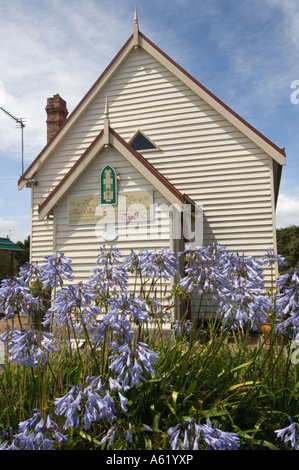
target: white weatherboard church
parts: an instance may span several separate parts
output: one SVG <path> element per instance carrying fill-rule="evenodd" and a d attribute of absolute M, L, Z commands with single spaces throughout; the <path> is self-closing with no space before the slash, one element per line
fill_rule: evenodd
<path fill-rule="evenodd" d="M 139 31 L 138 20 L 135 12 L 133 34 L 69 116 L 65 101 L 58 95 L 48 99 L 47 110 L 48 143 L 18 181 L 19 190 L 29 186 L 32 192 L 31 261 L 43 262 L 43 257 L 54 252 L 64 252 L 71 260 L 77 280 L 87 280 L 96 261 L 100 246 L 107 243 L 115 245 L 125 256 L 132 250 L 158 250 L 164 247 L 176 252 L 182 251 L 185 241 L 195 239 L 195 244 L 209 245 L 217 242 L 230 250 L 249 255 L 262 256 L 268 248 L 276 248 L 275 214 L 282 167 L 287 162 L 284 149 L 279 148 L 222 102 Z M 186 226 L 179 221 L 186 207 Z"/>

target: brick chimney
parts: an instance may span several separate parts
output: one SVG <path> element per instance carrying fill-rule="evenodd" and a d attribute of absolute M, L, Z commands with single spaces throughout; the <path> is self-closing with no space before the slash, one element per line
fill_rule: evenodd
<path fill-rule="evenodd" d="M 66 119 L 68 114 L 68 111 L 66 106 L 66 102 L 57 94 L 52 97 L 47 99 L 46 114 L 47 112 L 47 143 L 49 143 L 57 132 Z"/>

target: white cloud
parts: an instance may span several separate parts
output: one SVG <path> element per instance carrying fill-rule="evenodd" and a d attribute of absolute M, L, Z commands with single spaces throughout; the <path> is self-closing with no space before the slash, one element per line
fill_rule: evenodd
<path fill-rule="evenodd" d="M 294 195 L 280 194 L 278 199 L 277 210 L 277 228 L 283 228 L 292 225 L 299 225 L 299 193 L 295 193 Z"/>
<path fill-rule="evenodd" d="M 3 238 L 7 238 L 7 237 L 14 242 L 20 241 L 24 241 L 27 238 L 30 233 L 30 227 L 26 228 L 26 225 L 23 224 L 21 220 L 10 219 L 6 219 L 1 217 L 0 220 L 0 237 Z"/>
<path fill-rule="evenodd" d="M 0 3 L 1 26 L 0 31 L 0 43 L 5 46 L 0 49 L 1 76 L 1 98 L 6 109 L 16 117 L 26 118 L 25 137 L 25 155 L 29 163 L 43 147 L 46 143 L 46 117 L 45 108 L 47 98 L 59 93 L 66 101 L 70 112 L 78 103 L 128 38 L 131 33 L 121 14 L 125 7 L 118 2 L 117 15 L 110 2 L 89 0 L 82 2 L 75 0 L 64 2 L 56 0 L 49 2 L 42 0 L 37 4 L 33 2 L 26 2 L 26 9 L 19 0 Z M 20 138 L 15 125 L 7 116 L 1 117 L 0 136 L 0 152 L 8 151 L 12 154 L 19 150 Z M 131 23 L 133 31 L 133 16 L 134 12 L 132 6 L 131 17 Z"/>
<path fill-rule="evenodd" d="M 297 0 L 283 0 L 285 1 L 277 0 L 265 0 L 270 6 L 274 6 L 280 9 L 281 13 L 282 13 L 281 17 L 282 26 L 281 28 L 290 39 L 294 43 L 299 43 L 299 5 Z"/>

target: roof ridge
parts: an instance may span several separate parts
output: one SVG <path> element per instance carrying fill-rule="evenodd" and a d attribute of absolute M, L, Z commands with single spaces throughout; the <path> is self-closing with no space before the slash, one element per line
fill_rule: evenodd
<path fill-rule="evenodd" d="M 204 92 L 239 121 L 266 143 L 285 158 L 286 156 L 285 149 L 279 147 L 249 123 L 208 89 L 181 66 L 170 57 L 146 36 L 142 32 L 138 30 L 139 37 L 149 44 L 154 49 L 168 61 L 178 70 Z M 91 94 L 95 89 L 127 47 L 132 41 L 132 48 L 134 48 L 134 32 L 124 44 L 105 69 L 100 75 L 80 101 L 64 122 L 52 139 L 45 146 L 34 160 L 19 179 L 18 184 L 20 184 L 26 180 L 26 176 L 50 146 L 52 143 L 73 118 L 84 102 Z M 139 47 L 143 47 L 139 43 Z"/>

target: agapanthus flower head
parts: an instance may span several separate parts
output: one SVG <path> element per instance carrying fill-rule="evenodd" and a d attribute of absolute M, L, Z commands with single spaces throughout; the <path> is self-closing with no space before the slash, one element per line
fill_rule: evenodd
<path fill-rule="evenodd" d="M 28 331 L 24 329 L 15 329 L 12 330 L 8 344 L 9 361 L 32 368 L 36 368 L 38 365 L 45 364 L 48 359 L 48 354 L 56 350 L 53 337 L 50 333 L 36 331 Z"/>
<path fill-rule="evenodd" d="M 265 254 L 262 258 L 262 259 L 267 267 L 271 267 L 275 265 L 277 262 L 277 266 L 282 267 L 286 265 L 285 260 L 285 258 L 275 252 L 273 248 L 268 248 L 270 249 L 267 249 Z"/>
<path fill-rule="evenodd" d="M 62 286 L 65 280 L 73 281 L 74 277 L 73 272 L 71 265 L 72 261 L 63 254 L 65 253 L 55 253 L 51 255 L 44 257 L 46 263 L 41 266 L 41 276 L 40 280 L 45 288 L 51 288 Z"/>
<path fill-rule="evenodd" d="M 174 331 L 176 335 L 180 336 L 183 334 L 184 334 L 188 335 L 190 332 L 192 328 L 192 321 L 189 319 L 185 319 L 187 320 L 179 321 L 181 320 L 176 320 L 173 327 L 174 327 Z"/>
<path fill-rule="evenodd" d="M 125 290 L 128 285 L 128 274 L 122 262 L 122 256 L 118 249 L 112 246 L 108 247 L 104 246 L 100 248 L 100 252 L 97 259 L 98 268 L 93 269 L 90 277 L 89 284 L 93 291 L 97 293 L 104 294 L 108 291 L 120 289 L 121 290 Z"/>
<path fill-rule="evenodd" d="M 92 341 L 96 343 L 96 347 L 100 347 L 105 337 L 109 337 L 112 344 L 116 341 L 118 345 L 123 344 L 130 343 L 134 337 L 134 332 L 132 328 L 132 323 L 130 317 L 130 311 L 127 311 L 128 305 L 124 305 L 120 299 L 120 304 L 117 304 L 114 299 L 107 302 L 108 304 L 108 311 L 102 318 L 93 331 L 93 337 Z M 133 313 L 137 315 L 137 310 Z M 142 312 L 138 312 L 139 316 Z"/>
<path fill-rule="evenodd" d="M 146 380 L 144 376 L 154 374 L 154 365 L 157 360 L 157 354 L 153 351 L 149 349 L 147 344 L 141 342 L 137 343 L 133 340 L 129 345 L 128 343 L 122 344 L 119 348 L 117 344 L 115 344 L 114 350 L 116 354 L 108 358 L 112 361 L 109 367 L 110 370 L 116 373 L 116 379 L 122 387 L 124 391 L 126 391 L 133 387 L 138 387 L 142 381 Z"/>
<path fill-rule="evenodd" d="M 239 435 L 235 433 L 225 432 L 217 428 L 217 423 L 212 424 L 210 420 L 207 420 L 206 424 L 196 423 L 194 419 L 181 423 L 180 423 L 173 427 L 169 428 L 167 432 L 172 450 L 239 450 Z"/>
<path fill-rule="evenodd" d="M 257 259 L 253 256 L 247 256 L 243 253 L 241 254 L 234 252 L 229 255 L 229 260 L 225 268 L 225 274 L 229 283 L 235 287 L 244 286 L 252 289 L 256 288 L 263 289 L 264 285 L 264 278 L 263 261 Z"/>
<path fill-rule="evenodd" d="M 137 252 L 131 249 L 130 251 L 130 255 L 128 255 L 125 259 L 123 263 L 124 268 L 129 272 L 136 275 L 141 273 L 141 267 L 140 262 L 142 254 L 142 250 L 141 252 Z"/>
<path fill-rule="evenodd" d="M 0 286 L 0 309 L 2 313 L 4 313 L 6 320 L 13 317 L 17 315 L 28 315 L 33 314 L 38 309 L 39 305 L 39 299 L 35 298 L 30 292 L 29 288 L 24 282 L 21 278 L 13 277 L 2 280 Z"/>
<path fill-rule="evenodd" d="M 19 274 L 19 279 L 23 281 L 25 285 L 29 285 L 30 282 L 32 282 L 36 281 L 40 279 L 42 275 L 42 269 L 38 262 L 35 262 L 31 263 L 27 262 L 22 266 L 20 267 Z"/>
<path fill-rule="evenodd" d="M 152 252 L 145 250 L 141 252 L 140 257 L 140 269 L 142 274 L 145 278 L 156 279 L 162 278 L 160 279 L 168 280 L 172 277 L 176 275 L 177 271 L 177 259 L 172 251 L 164 248 L 163 248 L 157 252 Z"/>
<path fill-rule="evenodd" d="M 267 322 L 272 303 L 271 299 L 263 293 L 261 289 L 251 289 L 250 285 L 245 281 L 231 289 L 224 289 L 221 294 L 220 299 L 218 312 L 223 322 L 223 329 L 233 329 L 244 328 L 249 324 L 251 329 L 256 330 L 263 324 Z"/>
<path fill-rule="evenodd" d="M 71 284 L 58 290 L 53 301 L 52 307 L 47 312 L 43 320 L 43 325 L 47 327 L 50 323 L 57 328 L 64 327 L 68 325 L 78 331 L 91 327 L 96 321 L 97 315 L 101 313 L 100 308 L 95 305 L 95 301 L 96 295 L 90 290 L 89 286 L 80 282 L 76 284 Z"/>
<path fill-rule="evenodd" d="M 222 289 L 226 282 L 226 278 L 224 274 L 224 268 L 228 261 L 228 253 L 225 247 L 215 244 L 207 247 L 203 246 L 195 250 L 184 253 L 186 264 L 185 271 L 187 275 L 180 281 L 181 286 L 189 293 L 195 288 L 201 296 L 204 293 L 212 293 L 214 297 L 218 297 L 218 294 Z"/>
<path fill-rule="evenodd" d="M 84 387 L 80 384 L 72 387 L 67 394 L 62 397 L 55 400 L 54 405 L 56 406 L 55 413 L 56 415 L 65 416 L 66 420 L 64 424 L 64 429 L 71 427 L 79 428 L 81 424 L 85 429 L 89 429 L 92 423 L 105 419 L 107 419 L 112 423 L 116 418 L 116 411 L 114 401 L 109 392 L 105 390 L 100 377 L 88 378 L 85 381 Z"/>
<path fill-rule="evenodd" d="M 118 248 L 112 245 L 108 246 L 104 245 L 99 248 L 99 252 L 97 260 L 97 264 L 98 264 L 104 267 L 108 267 L 108 268 L 112 265 L 116 265 L 121 263 L 122 261 L 122 255 Z"/>
<path fill-rule="evenodd" d="M 114 298 L 108 301 L 110 308 L 117 309 L 119 315 L 124 315 L 128 317 L 131 321 L 140 324 L 150 320 L 150 310 L 146 301 L 142 299 L 134 292 L 132 293 L 127 290 L 121 292 Z"/>
<path fill-rule="evenodd" d="M 285 275 L 279 277 L 277 281 L 277 285 L 280 292 L 276 297 L 276 306 L 275 311 L 277 319 L 276 328 L 281 333 L 287 334 L 291 337 L 298 335 L 299 331 L 299 268 L 295 268 Z"/>
<path fill-rule="evenodd" d="M 29 419 L 19 423 L 19 431 L 14 437 L 12 444 L 6 447 L 7 450 L 53 450 L 55 443 L 59 444 L 67 441 L 67 438 L 60 432 L 60 428 L 53 420 L 51 415 L 44 416 L 40 410 L 33 410 L 35 411 Z"/>
<path fill-rule="evenodd" d="M 274 432 L 276 433 L 278 438 L 279 438 L 286 444 L 290 443 L 290 444 L 295 450 L 299 450 L 299 423 L 295 422 L 291 417 L 287 418 L 289 419 L 290 425 L 286 426 L 286 427 L 276 431 Z"/>

